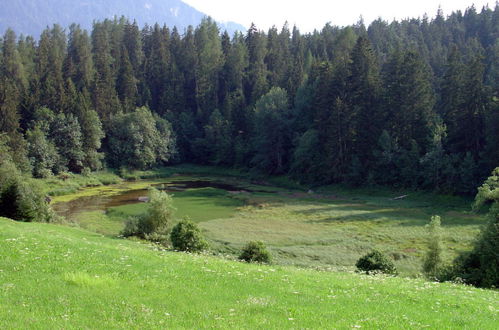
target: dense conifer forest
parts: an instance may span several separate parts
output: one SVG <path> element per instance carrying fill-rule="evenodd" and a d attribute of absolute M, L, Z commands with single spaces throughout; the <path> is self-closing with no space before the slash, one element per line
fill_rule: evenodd
<path fill-rule="evenodd" d="M 285 26 L 262 31 L 253 25 L 245 34 L 230 35 L 220 30 L 212 19 L 206 18 L 197 26 L 181 31 L 157 25 L 141 27 L 125 18 L 95 22 L 92 31 L 86 31 L 74 24 L 66 31 L 56 24 L 38 36 L 18 36 L 11 29 L 5 33 L 0 44 L 0 123 L 2 158 L 8 158 L 22 171 L 40 178 L 66 172 L 82 173 L 107 167 L 143 169 L 164 164 L 186 162 L 241 168 L 269 175 L 288 175 L 306 184 L 346 183 L 353 185 L 382 185 L 430 190 L 445 193 L 471 194 L 499 163 L 499 7 L 470 9 L 445 17 L 439 11 L 435 17 L 388 22 L 378 19 L 366 27 L 362 21 L 347 27 L 328 25 L 313 33 L 301 34 L 298 27 Z"/>

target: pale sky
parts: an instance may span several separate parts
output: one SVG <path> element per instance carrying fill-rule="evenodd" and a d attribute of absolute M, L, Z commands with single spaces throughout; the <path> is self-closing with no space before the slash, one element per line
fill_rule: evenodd
<path fill-rule="evenodd" d="M 492 10 L 495 6 L 495 0 L 373 0 L 302 0 L 298 1 L 290 0 L 183 0 L 188 4 L 220 21 L 233 21 L 248 27 L 253 21 L 259 29 L 266 30 L 273 25 L 280 28 L 286 20 L 291 28 L 295 23 L 302 32 L 310 32 L 316 29 L 320 30 L 327 22 L 342 26 L 356 23 L 362 15 L 366 24 L 379 17 L 389 21 L 397 19 L 420 17 L 427 13 L 429 17 L 434 17 L 440 5 L 446 16 L 457 9 L 463 11 L 474 3 L 478 13 L 486 3 Z"/>

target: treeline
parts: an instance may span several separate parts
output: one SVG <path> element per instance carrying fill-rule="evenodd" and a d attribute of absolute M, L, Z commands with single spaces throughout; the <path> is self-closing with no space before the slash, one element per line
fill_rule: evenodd
<path fill-rule="evenodd" d="M 499 8 L 497 4 L 495 9 L 483 8 L 479 14 L 474 7 L 444 17 L 440 11 L 436 17 L 389 22 L 376 20 L 367 27 L 361 22 L 345 27 L 327 25 L 320 31 L 302 35 L 296 27 L 271 28 L 266 33 L 253 26 L 244 34 L 229 35 L 220 32 L 215 22 L 206 17 L 199 26 L 181 31 L 157 25 L 141 27 L 123 18 L 95 23 L 90 34 L 73 24 L 67 32 L 57 25 L 45 30 L 37 40 L 7 31 L 1 43 L 0 70 L 0 130 L 18 167 L 41 178 L 65 171 L 79 172 L 98 169 L 104 166 L 142 168 L 173 162 L 189 162 L 246 168 L 268 174 L 287 174 L 309 184 L 346 183 L 358 185 L 375 184 L 436 190 L 440 192 L 470 194 L 499 162 Z"/>

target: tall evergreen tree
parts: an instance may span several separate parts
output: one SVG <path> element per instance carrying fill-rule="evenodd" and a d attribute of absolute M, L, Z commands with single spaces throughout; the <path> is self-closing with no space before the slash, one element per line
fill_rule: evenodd
<path fill-rule="evenodd" d="M 246 43 L 248 51 L 249 65 L 245 76 L 244 89 L 245 98 L 248 104 L 254 104 L 262 95 L 266 93 L 268 89 L 267 74 L 267 69 L 264 61 L 266 54 L 266 42 L 265 35 L 258 31 L 255 25 L 253 23 L 247 33 L 246 39 Z"/>
<path fill-rule="evenodd" d="M 66 36 L 62 28 L 58 25 L 54 25 L 52 29 L 46 29 L 41 35 L 38 48 L 37 59 L 37 80 L 39 84 L 37 93 L 39 98 L 38 103 L 53 109 L 61 110 L 65 110 L 67 105 L 67 100 L 65 94 L 65 89 L 63 73 L 63 63 L 66 56 Z"/>
<path fill-rule="evenodd" d="M 27 79 L 22 61 L 16 45 L 16 35 L 12 30 L 8 29 L 5 34 L 2 45 L 0 60 L 0 134 L 5 133 L 8 141 L 8 145 L 12 151 L 13 160 L 22 170 L 27 170 L 27 160 L 25 156 L 26 152 L 24 139 L 20 131 L 20 107 L 22 100 L 23 93 L 25 93 L 27 85 Z"/>
<path fill-rule="evenodd" d="M 65 79 L 70 78 L 80 92 L 89 91 L 91 88 L 94 77 L 94 71 L 92 55 L 92 48 L 90 38 L 87 32 L 82 30 L 79 25 L 74 24 L 69 27 L 68 49 L 66 58 L 64 64 L 64 75 Z"/>
<path fill-rule="evenodd" d="M 121 102 L 122 108 L 126 111 L 132 111 L 136 107 L 138 99 L 138 94 L 137 81 L 134 75 L 134 70 L 129 57 L 127 48 L 122 47 L 120 70 L 118 73 L 116 85 L 118 96 Z"/>
<path fill-rule="evenodd" d="M 348 92 L 348 101 L 353 117 L 353 124 L 355 128 L 354 147 L 354 151 L 360 159 L 363 164 L 368 168 L 373 158 L 372 148 L 376 143 L 381 133 L 383 123 L 381 119 L 380 105 L 381 87 L 380 70 L 373 51 L 367 38 L 360 36 L 352 52 L 349 68 L 349 76 L 347 84 Z"/>
<path fill-rule="evenodd" d="M 212 111 L 218 107 L 218 89 L 219 75 L 223 65 L 223 58 L 222 47 L 217 24 L 209 18 L 204 18 L 195 31 L 195 42 L 197 53 L 196 82 L 196 96 L 198 107 L 198 118 L 203 124 L 207 121 Z"/>
<path fill-rule="evenodd" d="M 117 113 L 120 109 L 119 100 L 116 93 L 115 82 L 115 78 L 113 75 L 112 65 L 113 59 L 111 55 L 111 51 L 108 31 L 104 23 L 95 23 L 92 34 L 93 57 L 95 69 L 95 75 L 93 83 L 92 92 L 93 106 L 106 123 L 113 114 Z"/>
<path fill-rule="evenodd" d="M 431 87 L 429 70 L 416 52 L 412 51 L 408 51 L 404 53 L 396 51 L 387 63 L 384 72 L 384 83 L 385 97 L 384 102 L 387 118 L 387 124 L 386 128 L 393 136 L 399 145 L 406 150 L 412 149 L 412 141 L 415 141 L 419 147 L 423 152 L 427 150 L 432 138 L 432 126 L 434 122 L 434 113 L 433 109 L 434 101 L 434 95 Z"/>

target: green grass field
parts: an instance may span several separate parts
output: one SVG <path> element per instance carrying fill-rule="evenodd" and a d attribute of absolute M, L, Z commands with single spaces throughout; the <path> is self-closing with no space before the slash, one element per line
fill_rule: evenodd
<path fill-rule="evenodd" d="M 456 284 L 438 284 L 416 279 L 373 277 L 343 272 L 336 273 L 301 269 L 276 265 L 267 266 L 245 264 L 225 259 L 168 252 L 139 242 L 111 238 L 79 229 L 59 225 L 28 223 L 17 223 L 7 219 L 0 219 L 0 326 L 4 329 L 90 328 L 101 329 L 124 328 L 142 329 L 165 328 L 264 328 L 272 329 L 295 328 L 348 329 L 355 328 L 380 329 L 452 329 L 496 329 L 499 321 L 499 292 L 491 290 L 483 290 Z"/>
<path fill-rule="evenodd" d="M 298 189 L 290 183 L 278 187 L 267 182 L 253 182 L 234 172 L 229 176 L 221 176 L 219 172 L 209 175 L 210 168 L 190 166 L 184 167 L 180 166 L 166 170 L 141 172 L 132 175 L 148 179 L 121 183 L 117 185 L 89 187 L 66 195 L 55 197 L 55 201 L 67 202 L 81 197 L 108 196 L 129 190 L 140 189 L 169 180 L 173 182 L 187 180 L 214 180 L 236 185 L 256 191 L 231 193 L 220 189 L 204 188 L 174 192 L 174 204 L 177 209 L 176 219 L 186 216 L 199 223 L 214 252 L 236 256 L 244 244 L 250 240 L 262 240 L 269 248 L 276 264 L 338 270 L 352 270 L 358 258 L 374 248 L 381 250 L 393 259 L 400 273 L 405 276 L 419 276 L 426 247 L 427 234 L 425 227 L 432 215 L 440 215 L 442 219 L 444 251 L 444 261 L 449 262 L 461 251 L 469 249 L 481 226 L 485 221 L 483 216 L 471 212 L 471 199 L 436 195 L 419 192 L 394 191 L 380 188 L 356 189 L 337 186 L 322 187 L 309 195 L 303 187 Z M 124 220 L 145 211 L 147 203 L 112 206 L 106 211 L 91 209 L 78 215 L 76 221 L 80 227 L 115 238 L 122 229 Z M 392 197 L 408 194 L 407 198 L 396 200 Z M 178 174 L 167 179 L 158 176 Z"/>
<path fill-rule="evenodd" d="M 416 276 L 420 271 L 427 244 L 427 233 L 425 227 L 431 216 L 437 214 L 442 216 L 444 258 L 448 263 L 461 251 L 469 248 L 485 220 L 482 216 L 472 213 L 468 203 L 452 199 L 440 204 L 432 201 L 433 196 L 421 196 L 409 197 L 403 201 L 392 200 L 389 193 L 376 195 L 350 190 L 348 192 L 339 190 L 334 195 L 331 187 L 326 195 L 297 193 L 277 194 L 259 194 L 246 196 L 249 205 L 240 209 L 234 217 L 204 222 L 201 225 L 206 235 L 218 249 L 230 251 L 238 250 L 249 240 L 259 239 L 267 243 L 277 263 L 299 266 L 338 269 L 352 269 L 357 259 L 373 248 L 379 249 L 393 258 L 398 269 L 404 275 Z"/>

